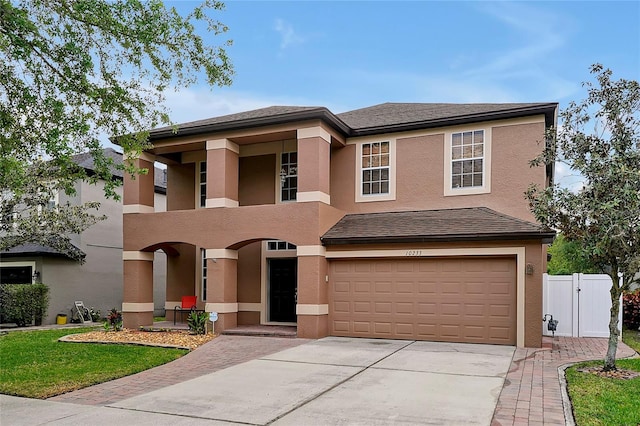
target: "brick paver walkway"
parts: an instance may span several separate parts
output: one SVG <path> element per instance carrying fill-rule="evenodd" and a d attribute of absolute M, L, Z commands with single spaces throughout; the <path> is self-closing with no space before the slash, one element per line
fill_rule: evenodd
<path fill-rule="evenodd" d="M 562 425 L 566 424 L 558 367 L 581 361 L 603 359 L 606 353 L 608 338 L 581 338 L 557 337 L 553 339 L 544 337 L 545 346 L 552 344 L 552 348 L 517 348 L 504 384 L 494 415 L 492 426 L 547 425 Z M 624 343 L 619 341 L 617 358 L 630 357 L 636 353 Z"/>
<path fill-rule="evenodd" d="M 136 374 L 50 398 L 51 401 L 103 406 L 191 379 L 286 349 L 300 345 L 309 341 L 305 339 L 244 336 L 220 336 L 175 361 Z"/>

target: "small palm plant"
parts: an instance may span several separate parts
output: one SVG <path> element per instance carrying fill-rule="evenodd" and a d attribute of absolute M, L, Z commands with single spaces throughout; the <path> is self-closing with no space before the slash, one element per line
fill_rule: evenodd
<path fill-rule="evenodd" d="M 187 324 L 191 333 L 195 334 L 200 335 L 206 334 L 206 323 L 208 316 L 207 312 L 202 312 L 192 311 L 188 317 Z"/>

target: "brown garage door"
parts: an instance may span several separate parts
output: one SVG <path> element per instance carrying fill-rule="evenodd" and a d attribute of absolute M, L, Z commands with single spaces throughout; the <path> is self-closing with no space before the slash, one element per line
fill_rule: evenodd
<path fill-rule="evenodd" d="M 345 336 L 426 340 L 456 342 L 488 343 L 516 345 L 516 258 L 504 257 L 460 257 L 456 258 L 439 258 L 331 260 L 330 323 L 330 333 L 335 336 Z"/>

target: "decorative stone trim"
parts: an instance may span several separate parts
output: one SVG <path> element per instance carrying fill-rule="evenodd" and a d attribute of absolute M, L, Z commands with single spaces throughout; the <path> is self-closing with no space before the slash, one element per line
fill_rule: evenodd
<path fill-rule="evenodd" d="M 305 246 L 297 246 L 297 257 L 306 256 L 320 256 L 324 257 L 326 253 L 326 247 L 319 245 L 309 245 Z"/>
<path fill-rule="evenodd" d="M 154 254 L 153 252 L 131 251 L 123 251 L 123 257 L 122 257 L 124 261 L 132 260 L 145 261 L 153 261 L 154 259 Z"/>
<path fill-rule="evenodd" d="M 123 302 L 122 307 L 122 312 L 154 312 L 154 302 L 146 303 L 139 303 L 127 302 Z"/>
<path fill-rule="evenodd" d="M 149 213 L 155 213 L 155 209 L 154 206 L 150 206 L 139 204 L 130 204 L 128 205 L 123 205 L 123 214 Z"/>
<path fill-rule="evenodd" d="M 298 202 L 321 202 L 330 205 L 331 203 L 330 199 L 330 195 L 325 193 L 321 191 L 307 191 L 305 192 L 298 192 L 296 197 Z"/>
<path fill-rule="evenodd" d="M 219 139 L 217 140 L 206 140 L 206 150 L 225 149 L 229 150 L 239 155 L 239 146 L 232 142 L 227 139 Z"/>
<path fill-rule="evenodd" d="M 331 142 L 331 134 L 321 127 L 317 126 L 316 127 L 302 128 L 297 130 L 297 139 L 303 139 L 307 138 L 320 137 L 325 141 L 329 143 Z"/>
<path fill-rule="evenodd" d="M 238 254 L 237 250 L 223 249 L 206 249 L 205 255 L 207 259 L 227 259 L 238 260 Z"/>
<path fill-rule="evenodd" d="M 206 199 L 206 203 L 205 207 L 208 208 L 233 207 L 237 207 L 239 206 L 239 202 L 237 200 L 233 200 L 228 198 L 215 198 L 211 199 Z"/>
<path fill-rule="evenodd" d="M 296 304 L 296 315 L 327 315 L 329 311 L 329 307 L 328 304 Z"/>
<path fill-rule="evenodd" d="M 205 308 L 206 312 L 229 313 L 238 313 L 238 303 L 206 303 Z"/>

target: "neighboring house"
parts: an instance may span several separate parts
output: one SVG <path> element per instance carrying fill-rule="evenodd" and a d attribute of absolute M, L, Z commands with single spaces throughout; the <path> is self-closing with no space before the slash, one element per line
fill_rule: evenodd
<path fill-rule="evenodd" d="M 556 234 L 536 224 L 523 195 L 530 184 L 549 185 L 553 180 L 553 167 L 530 167 L 529 163 L 545 146 L 545 130 L 556 123 L 557 103 L 499 104 L 409 104 L 387 103 L 336 115 L 324 107 L 272 107 L 182 124 L 177 132 L 168 127 L 150 131 L 152 147 L 137 160 L 141 167 L 150 167 L 156 161 L 167 164 L 167 212 L 160 212 L 153 202 L 153 175 L 124 180 L 124 320 L 126 328 L 152 324 L 153 253 L 160 248 L 167 254 L 167 314 L 186 295 L 198 295 L 200 308 L 218 313 L 217 332 L 247 324 L 296 324 L 298 337 L 347 336 L 489 343 L 540 347 L 542 332 L 542 275 L 546 268 L 546 246 Z"/>
<path fill-rule="evenodd" d="M 94 225 L 81 234 L 72 236 L 72 243 L 83 256 L 85 261 L 82 265 L 51 248 L 34 244 L 20 245 L 0 254 L 0 283 L 13 283 L 43 282 L 50 287 L 50 301 L 48 315 L 42 323 L 47 324 L 55 323 L 57 314 L 70 315 L 75 300 L 83 301 L 86 307 L 94 307 L 100 310 L 104 317 L 111 308 L 121 308 L 123 299 L 122 234 L 122 202 L 104 198 L 103 184 L 92 185 L 86 182 L 77 182 L 76 187 L 76 194 L 70 197 L 63 193 L 59 194 L 52 200 L 50 208 L 69 202 L 75 206 L 91 201 L 97 201 L 101 204 L 98 214 L 104 214 L 108 218 Z M 166 269 L 164 253 L 158 253 L 155 257 L 154 279 L 157 283 L 153 298 L 157 306 L 156 313 L 164 315 L 164 285 Z M 152 191 L 152 196 L 157 209 L 164 210 L 165 203 L 166 183 L 164 172 L 158 168 Z M 92 174 L 93 160 L 89 154 L 81 154 L 74 157 L 74 161 Z M 122 163 L 122 154 L 107 148 L 104 153 L 118 163 Z M 122 179 L 122 171 L 115 171 L 115 175 Z M 116 191 L 122 196 L 122 187 Z"/>

